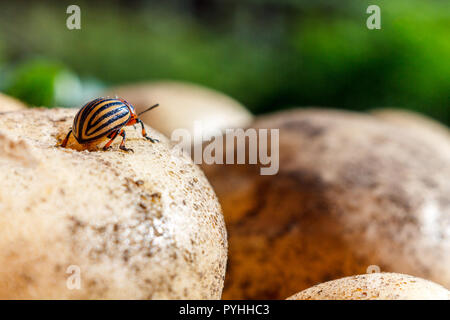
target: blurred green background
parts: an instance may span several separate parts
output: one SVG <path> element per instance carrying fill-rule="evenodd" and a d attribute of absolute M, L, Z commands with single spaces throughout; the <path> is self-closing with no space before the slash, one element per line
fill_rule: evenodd
<path fill-rule="evenodd" d="M 191 81 L 222 91 L 240 101 L 256 114 L 297 106 L 315 105 L 355 110 L 366 110 L 379 107 L 396 107 L 418 111 L 450 125 L 450 0 L 387 0 L 383 1 L 345 0 L 185 0 L 143 1 L 120 1 L 76 2 L 81 8 L 81 30 L 66 29 L 67 7 L 74 1 L 15 1 L 0 4 L 0 90 L 34 105 L 59 106 L 78 106 L 108 86 L 139 81 L 169 79 Z M 369 30 L 366 26 L 368 4 L 378 4 L 381 9 L 381 30 Z"/>

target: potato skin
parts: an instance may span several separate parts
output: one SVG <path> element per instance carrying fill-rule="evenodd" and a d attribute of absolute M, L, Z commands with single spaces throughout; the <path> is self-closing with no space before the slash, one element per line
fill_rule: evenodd
<path fill-rule="evenodd" d="M 322 283 L 302 291 L 288 298 L 287 300 L 450 300 L 450 291 L 439 285 L 430 281 L 408 275 L 395 273 L 369 273 L 371 274 L 358 275 Z"/>
<path fill-rule="evenodd" d="M 436 144 L 439 148 L 442 144 L 446 144 L 450 145 L 450 129 L 446 126 L 424 115 L 412 111 L 384 108 L 386 109 L 377 109 L 370 111 L 374 116 L 403 130 L 406 130 L 422 139 L 428 139 L 429 143 Z M 450 148 L 445 148 L 441 151 L 445 151 Z"/>
<path fill-rule="evenodd" d="M 282 112 L 258 118 L 252 128 L 280 128 L 280 171 L 275 176 L 260 176 L 258 167 L 253 165 L 212 165 L 203 167 L 221 202 L 228 229 L 230 251 L 224 299 L 281 299 L 319 283 L 351 275 L 365 273 L 369 265 L 378 265 L 382 271 L 407 273 L 429 279 L 445 286 L 450 286 L 450 207 L 450 159 L 443 150 L 447 145 L 437 146 L 367 115 L 329 110 L 306 109 Z"/>
<path fill-rule="evenodd" d="M 189 158 L 173 153 L 165 137 L 151 129 L 152 136 L 161 139 L 160 143 L 152 144 L 131 127 L 127 127 L 127 147 L 135 149 L 133 154 L 118 150 L 119 138 L 108 152 L 99 151 L 100 146 L 79 146 L 72 137 L 67 148 L 58 147 L 72 123 L 76 110 L 58 109 L 35 109 L 0 114 L 0 166 L 0 298 L 5 299 L 220 299 L 222 290 L 227 256 L 227 237 L 221 209 L 213 190 L 201 171 Z M 72 290 L 67 285 L 71 275 L 70 266 L 80 267 L 81 288 Z"/>
<path fill-rule="evenodd" d="M 18 110 L 25 109 L 26 105 L 20 101 L 14 98 L 4 94 L 0 92 L 0 112 L 5 112 Z"/>

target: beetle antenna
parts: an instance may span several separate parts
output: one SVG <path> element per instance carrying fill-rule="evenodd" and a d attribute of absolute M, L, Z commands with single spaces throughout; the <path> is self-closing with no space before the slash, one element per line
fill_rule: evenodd
<path fill-rule="evenodd" d="M 149 111 L 159 106 L 159 104 L 156 104 L 143 111 L 139 113 L 138 112 L 138 116 L 139 116 L 144 113 Z"/>

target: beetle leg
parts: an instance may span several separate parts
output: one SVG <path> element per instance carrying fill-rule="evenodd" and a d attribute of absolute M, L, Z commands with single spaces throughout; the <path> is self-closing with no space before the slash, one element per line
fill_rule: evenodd
<path fill-rule="evenodd" d="M 124 129 L 122 128 L 119 133 L 123 138 L 119 148 L 124 151 L 129 152 L 134 152 L 133 149 L 126 148 L 125 146 L 126 134 Z"/>
<path fill-rule="evenodd" d="M 63 141 L 60 146 L 62 147 L 66 147 L 67 144 L 71 133 L 72 133 L 72 129 L 70 129 L 70 130 Z"/>
<path fill-rule="evenodd" d="M 144 124 L 141 119 L 136 120 L 141 124 L 142 129 L 142 133 L 143 137 L 152 142 L 152 143 L 159 142 L 159 140 L 158 139 L 154 139 L 148 136 L 145 129 Z"/>
<path fill-rule="evenodd" d="M 104 151 L 108 150 L 110 147 L 110 146 L 114 140 L 116 138 L 119 131 L 117 131 L 119 130 L 115 131 L 109 134 L 107 137 L 111 139 L 110 140 L 105 145 L 103 148 Z"/>

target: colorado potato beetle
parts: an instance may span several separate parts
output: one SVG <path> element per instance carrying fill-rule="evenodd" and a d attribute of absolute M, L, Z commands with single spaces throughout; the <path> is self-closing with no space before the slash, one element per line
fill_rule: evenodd
<path fill-rule="evenodd" d="M 140 124 L 142 128 L 142 136 L 153 143 L 159 141 L 148 136 L 143 123 L 138 117 L 142 114 L 158 106 L 158 103 L 152 106 L 142 112 L 137 114 L 133 106 L 125 100 L 120 98 L 97 98 L 85 104 L 75 115 L 72 127 L 61 144 L 62 147 L 66 147 L 71 133 L 79 143 L 84 144 L 106 137 L 110 139 L 103 148 L 103 150 L 108 150 L 114 140 L 118 135 L 122 136 L 122 141 L 119 148 L 125 151 L 134 151 L 125 147 L 126 134 L 124 128 L 126 126 Z"/>

